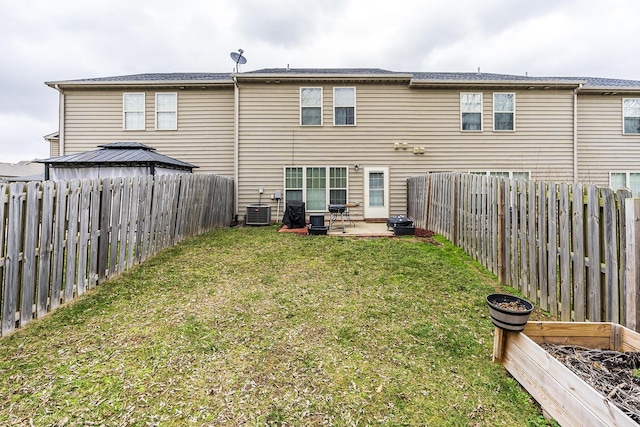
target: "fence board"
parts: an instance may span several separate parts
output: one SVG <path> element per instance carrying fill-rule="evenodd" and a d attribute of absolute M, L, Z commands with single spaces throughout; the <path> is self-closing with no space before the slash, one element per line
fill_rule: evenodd
<path fill-rule="evenodd" d="M 38 233 L 39 229 L 38 225 L 39 221 L 40 209 L 38 197 L 41 184 L 38 182 L 29 182 L 26 187 L 26 203 L 24 231 L 24 241 L 22 249 L 22 275 L 20 287 L 20 297 L 21 301 L 20 308 L 20 324 L 25 325 L 30 322 L 34 314 L 34 306 L 36 295 L 36 257 Z"/>
<path fill-rule="evenodd" d="M 581 322 L 585 320 L 585 277 L 584 227 L 584 187 L 580 184 L 573 184 L 572 212 L 572 247 L 573 251 L 572 264 L 573 308 L 573 320 Z"/>
<path fill-rule="evenodd" d="M 618 278 L 618 269 L 617 246 L 616 242 L 617 238 L 617 227 L 615 219 L 615 208 L 612 191 L 608 188 L 602 188 L 603 207 L 604 251 L 604 292 L 605 300 L 603 305 L 605 309 L 605 320 L 611 322 L 620 323 L 620 292 Z"/>
<path fill-rule="evenodd" d="M 66 250 L 65 263 L 65 282 L 63 295 L 65 303 L 71 301 L 77 293 L 76 285 L 77 249 L 78 239 L 77 235 L 78 231 L 78 222 L 80 195 L 81 188 L 79 180 L 75 179 L 70 181 L 67 215 L 68 224 Z"/>
<path fill-rule="evenodd" d="M 52 278 L 52 282 L 50 294 L 50 310 L 55 310 L 61 303 L 62 285 L 64 278 L 64 265 L 66 230 L 66 213 L 68 193 L 67 182 L 61 181 L 55 184 L 56 191 L 55 214 L 53 227 L 54 233 L 54 241 Z"/>
<path fill-rule="evenodd" d="M 548 268 L 547 272 L 548 294 L 549 309 L 552 316 L 557 317 L 558 313 L 558 258 L 558 215 L 556 183 L 550 182 L 547 187 L 548 191 L 547 203 L 549 220 L 547 229 L 548 233 L 548 238 L 547 243 L 548 251 L 547 264 Z"/>
<path fill-rule="evenodd" d="M 127 246 L 127 256 L 126 267 L 129 268 L 135 265 L 136 255 L 136 238 L 139 234 L 139 219 L 140 191 L 140 177 L 133 177 L 131 184 L 131 204 L 128 239 Z"/>
<path fill-rule="evenodd" d="M 489 238 L 491 246 L 490 255 L 491 253 L 491 258 L 492 272 L 498 276 L 501 274 L 498 258 L 498 240 L 501 229 L 499 226 L 499 220 L 498 207 L 500 202 L 499 195 L 499 184 L 501 181 L 494 177 L 490 177 L 490 197 L 488 201 L 490 205 L 490 212 L 491 218 L 489 232 L 490 234 Z"/>
<path fill-rule="evenodd" d="M 88 288 L 91 289 L 95 287 L 98 283 L 99 277 L 99 263 L 98 259 L 99 253 L 100 224 L 101 218 L 101 200 L 102 184 L 101 179 L 97 178 L 92 181 L 92 189 L 90 199 L 91 203 L 90 226 L 89 261 L 89 268 L 88 275 L 89 279 Z"/>
<path fill-rule="evenodd" d="M 9 208 L 5 264 L 6 273 L 3 294 L 2 333 L 4 335 L 11 332 L 15 329 L 16 315 L 19 292 L 19 271 L 20 237 L 23 225 L 23 189 L 24 185 L 21 183 L 14 183 L 9 186 Z"/>
<path fill-rule="evenodd" d="M 120 220 L 122 197 L 122 177 L 115 177 L 112 181 L 112 197 L 110 221 L 109 234 L 110 243 L 109 248 L 109 258 L 108 273 L 107 277 L 111 278 L 116 276 L 118 272 L 117 268 L 119 241 Z"/>
<path fill-rule="evenodd" d="M 108 274 L 109 252 L 110 241 L 109 238 L 109 234 L 111 211 L 111 205 L 113 196 L 111 179 L 105 177 L 102 181 L 101 205 L 98 246 L 98 284 L 103 283 L 106 279 Z"/>
<path fill-rule="evenodd" d="M 55 186 L 52 181 L 44 181 L 42 188 L 42 202 L 41 231 L 40 242 L 38 254 L 38 282 L 36 317 L 42 317 L 47 313 L 49 306 L 49 288 L 51 269 L 51 263 L 53 247 L 53 223 Z M 0 228 L 2 228 L 2 223 L 0 220 Z M 0 187 L 0 195 L 3 191 Z"/>
<path fill-rule="evenodd" d="M 548 218 L 547 205 L 548 201 L 546 193 L 547 193 L 545 182 L 541 181 L 537 183 L 537 227 L 538 233 L 537 237 L 538 253 L 538 270 L 539 296 L 540 306 L 543 310 L 548 311 L 549 290 L 547 273 L 548 269 L 547 223 Z"/>
<path fill-rule="evenodd" d="M 151 219 L 152 213 L 152 204 L 154 189 L 153 191 L 154 177 L 146 177 L 144 188 L 144 208 L 142 212 L 143 214 L 144 229 L 143 236 L 141 240 L 141 261 L 145 260 L 150 256 L 152 252 L 150 247 L 152 228 L 151 229 L 152 223 Z"/>
<path fill-rule="evenodd" d="M 586 285 L 587 289 L 586 312 L 587 318 L 592 321 L 601 321 L 601 317 L 600 268 L 600 216 L 599 189 L 595 186 L 591 185 L 586 188 L 588 193 L 587 200 L 587 212 L 586 255 L 588 258 L 588 267 Z"/>
<path fill-rule="evenodd" d="M 628 272 L 627 263 L 627 252 L 631 247 L 631 243 L 628 239 L 628 235 L 626 231 L 627 217 L 627 199 L 632 197 L 631 192 L 627 189 L 621 189 L 615 192 L 615 199 L 617 214 L 617 230 L 619 238 L 618 244 L 619 262 L 619 280 L 621 297 L 623 301 L 627 300 L 627 287 L 628 281 L 627 276 Z M 620 312 L 621 324 L 627 325 L 626 310 L 623 303 Z"/>
<path fill-rule="evenodd" d="M 130 217 L 129 217 L 131 198 L 131 177 L 124 177 L 122 181 L 122 198 L 119 222 L 120 223 L 118 252 L 117 271 L 119 275 L 126 269 L 125 260 L 126 254 L 127 252 L 128 234 L 130 226 Z"/>
<path fill-rule="evenodd" d="M 79 207 L 78 249 L 78 259 L 76 283 L 78 296 L 83 295 L 86 291 L 88 287 L 88 275 L 87 270 L 89 262 L 89 242 L 90 238 L 89 231 L 90 209 L 90 198 L 92 190 L 92 182 L 88 179 L 82 179 L 81 184 Z"/>
<path fill-rule="evenodd" d="M 2 325 L 1 320 L 4 309 L 4 288 L 6 251 L 5 250 L 5 237 L 6 223 L 8 215 L 8 204 L 9 200 L 8 193 L 8 187 L 6 184 L 0 183 L 0 335 L 2 332 Z"/>
<path fill-rule="evenodd" d="M 519 208 L 519 199 L 517 189 L 518 184 L 517 181 L 512 179 L 513 180 L 509 180 L 510 184 L 510 194 L 509 198 L 511 221 L 511 246 L 510 250 L 511 254 L 511 283 L 513 287 L 517 289 L 519 286 L 519 273 L 520 269 L 519 260 L 519 232 L 518 228 Z"/>
<path fill-rule="evenodd" d="M 480 258 L 481 262 L 485 268 L 489 269 L 488 256 L 488 239 L 486 238 L 487 230 L 488 213 L 487 210 L 487 182 L 488 176 L 482 175 L 479 182 L 480 205 L 479 216 L 480 227 L 479 228 L 480 232 L 479 243 Z"/>
<path fill-rule="evenodd" d="M 512 239 L 511 228 L 511 217 L 510 188 L 510 180 L 503 180 L 501 191 L 502 196 L 501 201 L 501 207 L 503 218 L 504 229 L 503 230 L 503 239 L 498 241 L 498 243 L 503 249 L 503 253 L 501 258 L 503 261 L 504 271 L 504 275 L 502 283 L 507 284 L 512 284 L 511 277 L 511 271 L 512 265 L 511 261 L 512 255 L 510 243 Z"/>
<path fill-rule="evenodd" d="M 569 199 L 569 188 L 567 184 L 561 183 L 559 190 L 559 216 L 560 270 L 560 315 L 562 321 L 571 321 L 571 284 L 570 267 L 571 263 L 570 248 L 570 217 L 569 208 L 570 204 Z"/>
<path fill-rule="evenodd" d="M 528 187 L 525 180 L 518 181 L 518 186 L 520 190 L 519 221 L 519 230 L 520 252 L 519 256 L 521 269 L 520 276 L 520 289 L 527 298 L 530 298 L 529 289 L 529 275 L 528 271 L 529 267 L 528 247 L 527 230 L 528 232 L 527 209 Z"/>
<path fill-rule="evenodd" d="M 527 201 L 528 201 L 526 217 L 527 217 L 527 227 L 528 257 L 529 284 L 528 295 L 532 302 L 537 303 L 538 301 L 537 287 L 538 283 L 537 276 L 536 258 L 537 254 L 536 235 L 536 186 L 535 181 L 527 181 L 528 194 Z"/>
<path fill-rule="evenodd" d="M 625 325 L 631 329 L 637 331 L 640 327 L 640 244 L 637 243 L 640 238 L 640 199 L 634 199 L 628 198 L 625 202 L 625 230 L 627 237 L 628 245 L 626 253 L 626 272 L 625 291 L 623 295 L 626 303 L 625 314 Z"/>

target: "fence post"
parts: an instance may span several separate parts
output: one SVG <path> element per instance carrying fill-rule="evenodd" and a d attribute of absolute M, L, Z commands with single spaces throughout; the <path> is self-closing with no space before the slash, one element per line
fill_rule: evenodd
<path fill-rule="evenodd" d="M 640 265 L 640 245 L 637 240 L 640 236 L 640 199 L 626 199 L 625 204 L 625 224 L 627 248 L 626 253 L 626 295 L 623 297 L 626 302 L 626 322 L 625 326 L 635 331 L 639 331 L 640 309 L 640 302 L 639 275 L 637 269 Z"/>

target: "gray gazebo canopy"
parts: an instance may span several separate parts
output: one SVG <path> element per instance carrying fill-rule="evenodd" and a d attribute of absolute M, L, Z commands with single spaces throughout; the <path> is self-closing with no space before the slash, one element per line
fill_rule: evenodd
<path fill-rule="evenodd" d="M 199 167 L 192 164 L 157 153 L 155 149 L 138 142 L 117 142 L 108 144 L 98 145 L 99 149 L 91 151 L 46 159 L 35 160 L 45 165 L 45 180 L 106 177 L 168 174 L 183 173 L 192 173 L 193 169 Z"/>

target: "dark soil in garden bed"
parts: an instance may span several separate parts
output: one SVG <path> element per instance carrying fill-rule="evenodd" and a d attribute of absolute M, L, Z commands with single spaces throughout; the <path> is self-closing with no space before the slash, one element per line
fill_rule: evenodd
<path fill-rule="evenodd" d="M 543 344 L 542 347 L 580 378 L 612 402 L 636 422 L 640 424 L 640 353 L 632 352 L 622 352 L 584 348 L 584 347 Z"/>

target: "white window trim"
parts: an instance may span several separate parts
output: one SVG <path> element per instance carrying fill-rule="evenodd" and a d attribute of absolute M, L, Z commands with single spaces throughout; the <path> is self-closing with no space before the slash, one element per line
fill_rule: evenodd
<path fill-rule="evenodd" d="M 625 108 L 624 103 L 625 105 L 625 100 L 632 99 L 640 99 L 635 97 L 632 98 L 628 97 L 624 97 L 626 98 L 622 98 L 621 106 L 622 112 L 622 134 L 625 135 L 629 135 L 636 136 L 640 135 L 640 133 L 629 133 L 625 131 L 625 118 L 628 117 L 639 117 L 637 116 L 629 116 L 625 115 Z"/>
<path fill-rule="evenodd" d="M 309 127 L 314 127 L 323 126 L 324 110 L 323 106 L 324 94 L 323 87 L 304 86 L 299 88 L 299 122 L 300 126 Z M 302 111 L 303 107 L 302 102 L 302 95 L 303 89 L 320 89 L 320 124 L 302 124 Z M 307 108 L 314 108 L 312 107 L 304 107 Z"/>
<path fill-rule="evenodd" d="M 460 92 L 459 106 L 460 114 L 460 131 L 467 133 L 467 132 L 474 133 L 483 132 L 484 128 L 484 99 L 483 92 Z M 463 129 L 463 120 L 462 101 L 463 95 L 480 95 L 480 130 L 467 130 Z"/>
<path fill-rule="evenodd" d="M 325 199 L 328 205 L 330 201 L 330 190 L 332 189 L 330 186 L 330 168 L 345 168 L 347 173 L 346 180 L 346 195 L 347 203 L 349 203 L 349 167 L 346 165 L 331 165 L 327 166 L 323 165 L 303 165 L 301 166 L 297 165 L 295 166 L 287 166 L 283 167 L 283 193 L 285 197 L 284 203 L 286 207 L 286 193 L 287 189 L 286 184 L 286 170 L 289 168 L 302 168 L 302 198 L 306 206 L 307 194 L 306 172 L 308 168 L 324 168 L 326 172 L 325 176 L 326 182 L 325 193 Z M 325 213 L 328 211 L 326 207 L 322 210 L 312 210 L 306 209 L 306 212 L 317 213 Z M 343 189 L 341 186 L 336 189 Z M 297 187 L 295 190 L 299 190 Z"/>
<path fill-rule="evenodd" d="M 493 117 L 492 115 L 493 122 L 493 132 L 516 132 L 516 96 L 515 92 L 493 92 Z M 496 111 L 495 94 L 513 95 L 513 111 Z M 496 125 L 495 114 L 498 113 L 511 113 L 513 116 L 513 129 L 496 129 Z"/>
<path fill-rule="evenodd" d="M 357 125 L 357 94 L 356 87 L 350 86 L 341 86 L 333 88 L 333 126 L 340 127 L 353 127 Z M 335 110 L 337 106 L 335 100 L 336 98 L 335 93 L 336 89 L 353 89 L 353 95 L 354 123 L 352 124 L 336 124 L 336 115 Z M 339 107 L 345 107 L 344 105 Z"/>
<path fill-rule="evenodd" d="M 178 92 L 157 92 L 155 95 L 155 130 L 162 131 L 172 131 L 177 130 L 178 126 Z M 175 122 L 175 126 L 171 128 L 158 128 L 158 114 L 163 112 L 171 112 L 175 113 L 176 117 Z M 158 95 L 175 95 L 176 103 L 175 110 L 166 110 L 160 111 L 158 107 Z"/>
<path fill-rule="evenodd" d="M 146 94 L 143 92 L 124 92 L 122 98 L 122 129 L 126 131 L 136 131 L 145 130 L 146 126 Z M 142 95 L 143 99 L 143 105 L 142 116 L 143 114 L 142 127 L 140 128 L 126 128 L 126 112 L 130 112 L 126 110 L 126 99 L 127 95 Z M 131 111 L 132 112 L 140 112 L 138 111 Z"/>

